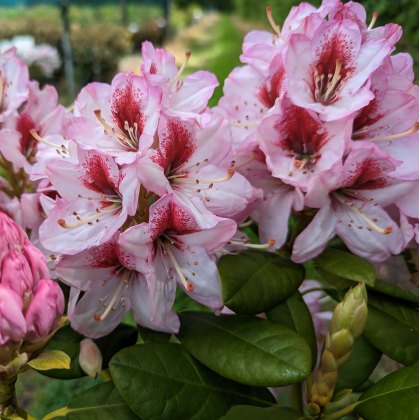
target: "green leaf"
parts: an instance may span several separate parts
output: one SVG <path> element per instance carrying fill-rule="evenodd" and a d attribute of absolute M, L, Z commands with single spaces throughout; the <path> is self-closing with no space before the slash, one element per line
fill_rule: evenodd
<path fill-rule="evenodd" d="M 70 369 L 71 359 L 69 355 L 64 352 L 60 350 L 44 350 L 37 358 L 30 360 L 27 364 L 36 370 L 43 371 L 53 369 Z"/>
<path fill-rule="evenodd" d="M 107 369 L 109 362 L 113 356 L 115 354 L 122 349 L 136 344 L 138 336 L 138 332 L 137 328 L 129 325 L 120 324 L 116 329 L 106 336 L 99 339 L 94 340 L 98 346 L 101 351 L 103 358 L 103 369 Z"/>
<path fill-rule="evenodd" d="M 211 309 L 201 304 L 194 300 L 179 288 L 176 288 L 176 296 L 175 301 L 173 307 L 173 311 L 178 313 L 186 311 L 198 311 L 211 312 Z"/>
<path fill-rule="evenodd" d="M 418 419 L 419 415 L 418 404 L 418 374 L 419 366 L 417 361 L 414 365 L 400 369 L 388 375 L 371 387 L 361 396 L 356 409 L 357 413 L 366 420 L 375 420 L 379 419 L 384 420 L 409 420 Z"/>
<path fill-rule="evenodd" d="M 363 282 L 370 286 L 374 286 L 376 276 L 374 267 L 367 261 L 360 257 L 348 252 L 330 248 L 318 257 L 314 259 L 314 267 L 321 276 L 329 282 L 334 283 L 340 280 L 349 280 L 355 282 Z"/>
<path fill-rule="evenodd" d="M 202 363 L 222 376 L 244 384 L 259 386 L 282 386 L 301 381 L 309 375 L 311 370 L 311 352 L 304 338 L 282 325 L 255 317 L 226 315 L 216 316 L 212 314 L 190 312 L 181 314 L 181 328 L 178 338 L 188 351 Z"/>
<path fill-rule="evenodd" d="M 383 354 L 373 346 L 365 339 L 362 336 L 357 338 L 354 343 L 352 352 L 350 358 L 340 367 L 339 372 L 338 381 L 336 387 L 336 391 L 344 389 L 357 389 L 367 380 L 379 361 L 382 355 Z"/>
<path fill-rule="evenodd" d="M 245 314 L 256 314 L 269 310 L 292 294 L 299 286 L 304 278 L 304 271 L 302 267 L 275 254 L 264 252 L 252 251 L 234 255 L 226 255 L 221 258 L 218 267 L 222 284 L 222 295 L 224 304 L 236 313 Z"/>
<path fill-rule="evenodd" d="M 219 420 L 255 420 L 259 419 L 270 420 L 282 420 L 280 419 L 289 420 L 298 420 L 302 418 L 296 411 L 291 408 L 285 407 L 275 407 L 263 408 L 251 406 L 242 405 L 238 405 L 231 408 L 226 415 Z"/>
<path fill-rule="evenodd" d="M 387 283 L 381 280 L 377 279 L 374 288 L 375 291 L 393 297 L 405 300 L 414 304 L 418 304 L 419 300 L 419 296 L 418 293 L 414 293 L 410 291 L 401 288 L 393 284 Z"/>
<path fill-rule="evenodd" d="M 145 343 L 167 343 L 171 337 L 171 334 L 166 333 L 152 330 L 145 327 L 141 327 L 139 328 L 141 340 Z"/>
<path fill-rule="evenodd" d="M 61 350 L 71 358 L 70 369 L 53 369 L 40 372 L 44 375 L 54 378 L 61 379 L 75 379 L 86 375 L 79 366 L 78 358 L 80 347 L 80 342 L 84 337 L 73 330 L 68 325 L 58 330 L 58 331 L 48 343 L 45 350 Z"/>
<path fill-rule="evenodd" d="M 114 419 L 134 420 L 138 418 L 128 407 L 121 397 L 117 390 L 112 382 L 108 382 L 94 386 L 73 399 L 68 406 L 65 418 L 69 420 L 91 420 Z"/>
<path fill-rule="evenodd" d="M 71 360 L 70 369 L 53 369 L 40 372 L 45 375 L 53 378 L 62 379 L 76 379 L 85 376 L 85 372 L 80 368 L 78 359 L 80 348 L 80 342 L 84 337 L 73 330 L 68 325 L 58 330 L 46 347 L 47 350 L 60 350 L 69 355 Z M 103 358 L 103 368 L 105 369 L 113 355 L 123 348 L 132 345 L 136 343 L 138 333 L 136 328 L 122 324 L 120 324 L 114 331 L 107 336 L 95 341 L 101 351 Z"/>
<path fill-rule="evenodd" d="M 265 389 L 259 388 L 253 388 L 232 382 L 215 374 L 193 359 L 181 345 L 170 343 L 163 344 L 147 343 L 124 349 L 114 356 L 110 364 L 110 370 L 116 386 L 130 408 L 143 419 L 176 419 L 207 420 L 218 419 L 227 412 L 231 406 L 241 404 L 249 404 L 267 406 L 274 402 L 272 395 Z"/>
<path fill-rule="evenodd" d="M 419 347 L 418 320 L 418 311 L 407 305 L 407 303 L 396 299 L 388 298 L 381 294 L 377 294 L 370 292 L 368 302 L 368 316 L 364 332 L 364 336 L 373 346 L 393 359 L 405 365 L 409 365 L 415 362 L 418 358 Z"/>
<path fill-rule="evenodd" d="M 300 293 L 297 291 L 286 300 L 267 313 L 268 320 L 282 324 L 300 334 L 306 341 L 311 349 L 312 357 L 312 368 L 315 364 L 317 355 L 317 343 L 311 314 L 304 301 Z"/>

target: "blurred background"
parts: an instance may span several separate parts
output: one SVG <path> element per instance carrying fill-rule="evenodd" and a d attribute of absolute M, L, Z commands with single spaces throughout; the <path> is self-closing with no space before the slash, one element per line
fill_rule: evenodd
<path fill-rule="evenodd" d="M 15 46 L 23 60 L 29 65 L 31 78 L 54 85 L 59 92 L 61 104 L 70 105 L 80 88 L 92 81 L 110 82 L 117 71 L 139 71 L 141 62 L 140 43 L 148 39 L 156 45 L 166 47 L 181 63 L 188 49 L 192 54 L 186 72 L 190 73 L 199 69 L 204 69 L 214 72 L 221 83 L 239 62 L 242 40 L 245 33 L 253 29 L 271 30 L 266 19 L 265 7 L 271 4 L 275 20 L 281 25 L 292 6 L 299 4 L 296 0 L 90 0 L 0 0 L 0 51 Z M 29 372 L 22 376 L 19 385 L 22 405 L 38 418 L 52 410 L 67 404 L 73 396 L 94 383 L 93 379 L 88 378 L 66 381 L 47 379 L 36 373 Z M 397 51 L 407 51 L 414 56 L 416 75 L 418 74 L 418 0 L 361 0 L 368 12 L 368 21 L 374 11 L 379 12 L 377 26 L 393 21 L 403 26 L 404 34 Z M 219 86 L 210 102 L 210 106 L 217 104 L 222 92 Z M 319 6 L 320 0 L 313 0 L 312 4 Z"/>

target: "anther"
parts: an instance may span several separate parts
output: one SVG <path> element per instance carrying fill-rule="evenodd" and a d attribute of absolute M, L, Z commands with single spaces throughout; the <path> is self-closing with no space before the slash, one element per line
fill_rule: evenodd
<path fill-rule="evenodd" d="M 267 18 L 270 24 L 270 25 L 277 36 L 281 36 L 281 30 L 280 26 L 276 24 L 273 18 L 272 14 L 272 10 L 271 6 L 267 6 L 266 8 L 266 12 Z"/>
<path fill-rule="evenodd" d="M 372 16 L 372 19 L 367 29 L 369 30 L 372 29 L 376 22 L 379 14 L 378 12 L 374 12 Z"/>

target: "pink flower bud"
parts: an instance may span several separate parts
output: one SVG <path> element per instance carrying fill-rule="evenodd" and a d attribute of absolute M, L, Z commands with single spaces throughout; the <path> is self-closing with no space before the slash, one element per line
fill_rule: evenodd
<path fill-rule="evenodd" d="M 23 248 L 23 252 L 25 256 L 29 263 L 32 273 L 33 278 L 35 282 L 43 278 L 50 278 L 48 267 L 43 253 L 29 242 L 27 242 Z"/>
<path fill-rule="evenodd" d="M 102 369 L 102 355 L 100 350 L 96 344 L 93 340 L 89 338 L 84 338 L 80 343 L 79 363 L 84 372 L 88 374 L 90 377 L 95 378 L 101 373 Z"/>
<path fill-rule="evenodd" d="M 47 336 L 53 329 L 59 317 L 63 314 L 64 306 L 64 296 L 58 284 L 51 280 L 43 279 L 37 283 L 34 296 L 25 315 L 27 326 L 27 334 L 25 339 L 31 342 L 35 342 Z"/>
<path fill-rule="evenodd" d="M 0 264 L 4 257 L 10 250 L 22 247 L 27 237 L 26 233 L 10 218 L 4 213 L 0 211 Z"/>
<path fill-rule="evenodd" d="M 0 345 L 2 346 L 11 341 L 18 342 L 23 339 L 26 333 L 26 326 L 25 319 L 22 312 L 23 304 L 22 300 L 17 293 L 0 284 Z"/>
<path fill-rule="evenodd" d="M 24 255 L 19 250 L 15 249 L 9 252 L 3 259 L 1 266 L 0 277 L 0 283 L 14 291 L 23 299 L 30 298 L 34 284 L 33 276 L 28 262 Z"/>

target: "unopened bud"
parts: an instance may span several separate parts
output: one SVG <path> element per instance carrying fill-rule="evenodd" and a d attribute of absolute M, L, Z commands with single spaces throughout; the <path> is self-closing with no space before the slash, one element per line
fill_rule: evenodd
<path fill-rule="evenodd" d="M 330 337 L 330 342 L 329 346 L 330 350 L 334 355 L 334 356 L 337 361 L 338 366 L 342 365 L 344 362 L 350 355 L 354 344 L 354 340 L 352 335 L 348 329 L 343 329 L 336 332 Z"/>
<path fill-rule="evenodd" d="M 89 338 L 84 338 L 80 343 L 79 363 L 84 372 L 90 376 L 90 377 L 95 378 L 101 373 L 102 369 L 102 355 L 100 350 L 96 344 L 93 340 Z"/>
<path fill-rule="evenodd" d="M 342 329 L 349 329 L 354 338 L 357 338 L 363 330 L 366 321 L 367 313 L 367 296 L 365 286 L 363 283 L 359 283 L 358 285 L 347 292 L 342 302 L 339 303 L 334 310 L 332 318 L 330 323 L 329 330 L 331 334 Z"/>
<path fill-rule="evenodd" d="M 0 210 L 0 264 L 7 253 L 11 250 L 16 249 L 20 249 L 23 245 L 27 237 L 25 233 L 20 226 L 19 226 L 9 217 L 4 213 Z"/>

